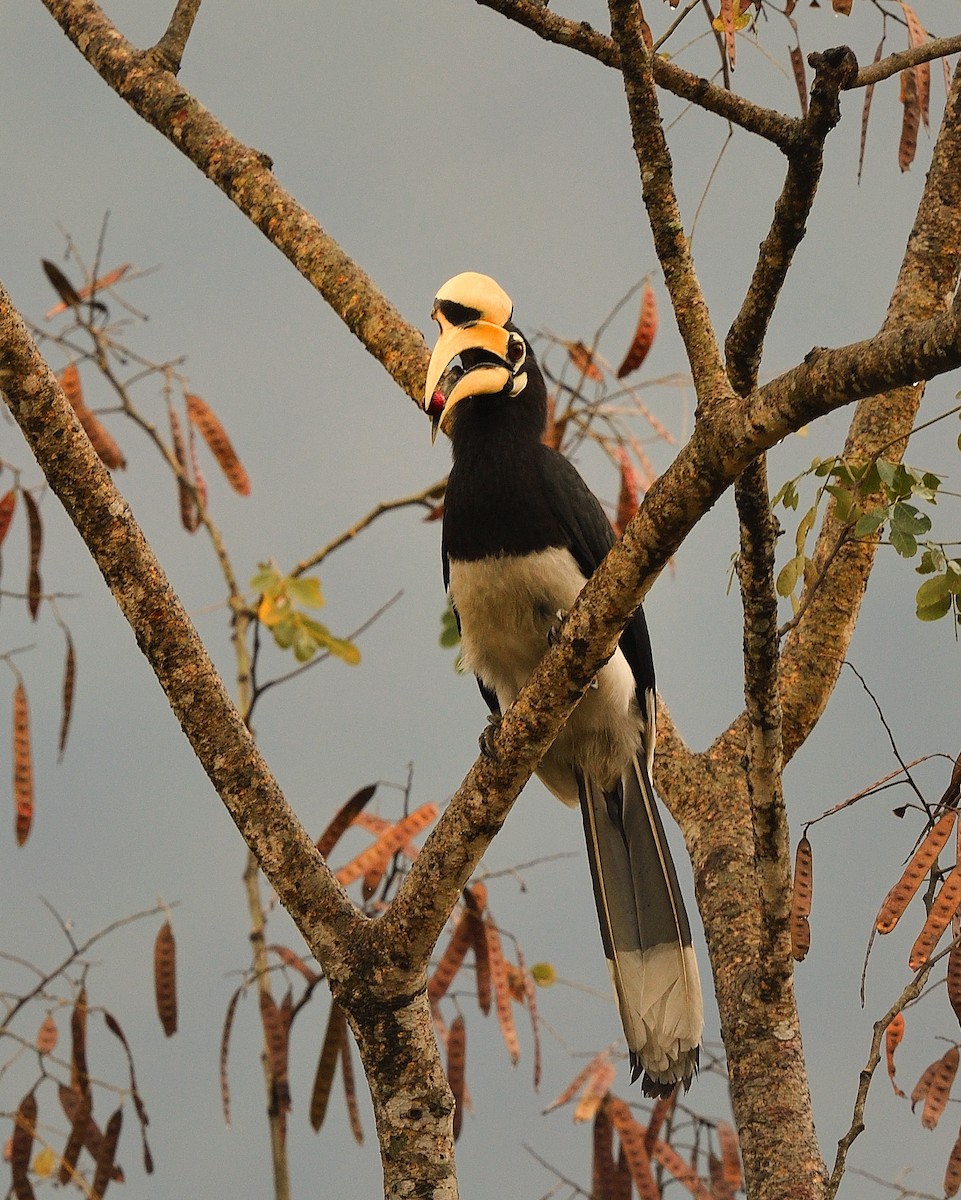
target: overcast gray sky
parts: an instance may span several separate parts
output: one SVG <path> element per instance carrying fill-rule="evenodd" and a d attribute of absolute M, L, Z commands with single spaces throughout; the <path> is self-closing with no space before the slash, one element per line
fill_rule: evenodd
<path fill-rule="evenodd" d="M 519 326 L 586 340 L 632 283 L 655 270 L 618 76 L 537 39 L 467 0 L 262 4 L 205 2 L 187 51 L 180 80 L 242 139 L 273 157 L 277 176 L 426 334 L 436 287 L 465 268 L 491 273 L 510 292 Z M 426 422 L 293 269 L 198 171 L 106 89 L 36 0 L 0 3 L 2 208 L 0 277 L 23 313 L 38 322 L 54 300 L 39 259 L 62 260 L 65 228 L 90 257 L 108 209 L 107 262 L 158 268 L 127 293 L 151 318 L 129 329 L 130 346 L 156 362 L 184 354 L 191 387 L 219 411 L 252 476 L 252 497 L 235 497 L 209 465 L 213 509 L 244 579 L 268 556 L 289 568 L 384 499 L 407 494 L 446 472 L 447 447 L 430 445 Z M 116 608 L 54 500 L 43 498 L 45 587 L 77 596 L 61 605 L 78 647 L 78 705 L 65 764 L 55 765 L 62 641 L 49 612 L 34 626 L 5 598 L 1 650 L 36 643 L 19 661 L 32 700 L 38 816 L 25 849 L 3 837 L 0 949 L 50 965 L 64 949 L 41 894 L 83 935 L 161 898 L 176 902 L 182 1028 L 166 1043 L 154 1013 L 149 977 L 155 923 L 128 928 L 99 950 L 89 990 L 120 1019 L 134 1047 L 157 1169 L 144 1177 L 129 1129 L 121 1152 L 130 1197 L 267 1195 L 270 1182 L 254 1000 L 240 1008 L 231 1058 L 234 1128 L 225 1132 L 219 1111 L 217 1060 L 222 1012 L 248 958 L 240 840 L 193 758 Z M 474 758 L 483 704 L 437 644 L 443 602 L 437 526 L 405 513 L 388 516 L 322 567 L 327 623 L 346 633 L 401 589 L 404 595 L 362 639 L 362 667 L 330 663 L 265 698 L 257 713 L 257 736 L 290 801 L 314 834 L 357 787 L 375 780 L 404 781 L 413 762 L 413 802 L 445 801 Z M 857 985 L 870 922 L 914 834 L 889 815 L 907 793 L 887 794 L 815 829 L 814 947 L 797 977 L 818 1125 L 827 1156 L 846 1128 L 872 1025 L 905 983 L 908 939 L 875 948 L 863 1013 Z M 927 136 L 910 173 L 897 170 L 897 81 L 877 89 L 863 181 L 855 182 L 861 95 L 844 97 L 844 123 L 829 142 L 825 182 L 765 352 L 764 372 L 786 370 L 815 344 L 839 344 L 874 332 L 883 313 L 926 170 Z M 613 1006 L 581 990 L 561 986 L 540 995 L 548 1054 L 541 1095 L 530 1092 L 530 1040 L 514 1073 L 493 1025 L 469 1013 L 468 1075 L 475 1109 L 458 1146 L 463 1195 L 545 1195 L 555 1180 L 520 1147 L 522 1142 L 589 1187 L 589 1131 L 538 1113 L 582 1063 L 567 1054 L 599 1049 L 619 1035 Z M 739 602 L 726 589 L 737 524 L 728 498 L 697 529 L 647 601 L 660 690 L 693 747 L 704 748 L 741 707 Z M 578 822 L 532 783 L 485 862 L 494 871 L 550 853 L 575 855 L 491 885 L 494 915 L 521 939 L 527 961 L 550 960 L 563 978 L 607 989 Z M 876 693 L 906 758 L 959 748 L 959 648 L 948 627 L 914 620 L 912 568 L 882 553 L 850 657 Z M 694 252 L 713 315 L 722 332 L 736 311 L 782 175 L 778 153 L 734 135 L 697 224 Z M 131 466 L 118 480 L 228 679 L 231 663 L 221 586 L 207 545 L 179 528 L 174 487 L 139 433 L 113 419 Z M 846 671 L 826 717 L 787 774 L 792 830 L 896 766 L 870 700 Z M 367 1106 L 368 1145 L 355 1148 L 338 1107 L 319 1137 L 309 1132 L 305 1112 L 327 1009 L 319 999 L 294 1027 L 290 1145 L 295 1194 L 377 1195 L 381 1175 Z M 937 1194 L 958 1121 L 954 1107 L 930 1135 L 878 1079 L 851 1165 Z M 727 132 L 716 121 L 687 112 L 670 132 L 679 190 L 689 226 Z M 791 31 L 773 12 L 758 49 L 741 42 L 737 87 L 793 114 L 799 101 L 784 66 Z M 874 6 L 859 3 L 848 21 L 799 5 L 804 51 L 849 41 L 866 62 L 880 36 Z M 928 1000 L 900 1054 L 901 1083 L 909 1087 L 955 1031 L 943 993 Z M 846 418 L 840 412 L 771 456 L 776 484 L 839 444 Z M 105 6 L 135 44 L 155 42 L 170 15 L 171 0 L 118 0 Z M 919 438 L 908 460 L 957 477 L 956 421 Z M 649 381 L 683 369 L 679 341 L 667 317 L 643 373 Z M 647 400 L 678 437 L 690 425 L 689 396 L 677 388 L 649 389 Z M 21 513 L 4 549 L 4 588 L 19 590 L 26 540 Z M 5 423 L 0 456 L 38 482 L 17 429 Z M 688 1098 L 700 1112 L 723 1114 L 723 1090 L 702 1077 Z M 949 376 L 928 388 L 925 416 L 950 407 L 959 380 Z M 614 323 L 602 348 L 615 359 L 631 337 L 632 305 Z M 614 499 L 613 478 L 586 454 L 579 463 L 604 499 Z M 95 1048 L 96 1069 L 119 1081 L 124 1068 L 107 1042 Z M 563 10 L 607 28 L 602 4 L 587 0 Z M 949 774 L 944 761 L 918 775 L 933 800 Z M 158 386 L 137 392 L 151 420 L 165 419 Z M 704 41 L 681 56 L 693 69 L 712 69 Z M 14 677 L 0 678 L 0 727 L 7 725 Z M 955 500 L 938 506 L 946 539 L 957 526 Z M 877 1196 L 878 1188 L 852 1175 L 845 1196 Z M 922 22 L 944 21 L 943 5 L 918 0 Z M 294 938 L 283 914 L 272 915 L 271 938 Z M 647 15 L 659 33 L 670 14 L 652 3 Z M 12 1073 L 4 1079 L 2 1107 L 19 1097 Z M 650 452 L 661 470 L 673 451 L 656 444 Z M 110 402 L 89 375 L 88 402 Z M 707 1040 L 719 1036 L 709 1000 Z M 933 106 L 944 102 L 936 69 Z"/>

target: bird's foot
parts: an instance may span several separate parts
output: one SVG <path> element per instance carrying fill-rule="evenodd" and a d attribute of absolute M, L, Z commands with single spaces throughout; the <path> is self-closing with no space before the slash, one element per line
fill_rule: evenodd
<path fill-rule="evenodd" d="M 496 761 L 499 757 L 494 740 L 499 730 L 502 719 L 501 713 L 490 713 L 487 718 L 488 723 L 482 731 L 478 740 L 480 752 L 486 757 Z"/>
<path fill-rule="evenodd" d="M 560 631 L 562 625 L 568 614 L 567 610 L 559 610 L 554 613 L 554 618 L 547 631 L 547 641 L 549 646 L 553 647 L 559 639 Z"/>

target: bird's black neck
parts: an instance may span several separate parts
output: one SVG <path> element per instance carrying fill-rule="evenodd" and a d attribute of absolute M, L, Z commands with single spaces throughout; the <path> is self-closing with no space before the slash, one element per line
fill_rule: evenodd
<path fill-rule="evenodd" d="M 536 394 L 513 398 L 485 396 L 464 398 L 458 405 L 451 434 L 454 461 L 445 499 L 444 550 L 454 560 L 474 560 L 488 556 L 528 554 L 556 544 L 557 526 L 548 506 L 542 477 L 543 447 L 541 438 L 546 418 L 546 401 Z"/>

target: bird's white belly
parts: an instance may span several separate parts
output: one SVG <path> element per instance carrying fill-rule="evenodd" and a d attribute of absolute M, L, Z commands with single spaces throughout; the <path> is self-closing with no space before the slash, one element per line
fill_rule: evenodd
<path fill-rule="evenodd" d="M 506 710 L 548 648 L 548 634 L 558 615 L 570 609 L 586 580 L 568 550 L 555 548 L 522 557 L 492 557 L 470 562 L 450 562 L 450 595 L 461 625 L 461 656 L 464 664 L 496 695 L 502 712 Z M 543 759 L 537 773 L 549 789 L 568 805 L 578 803 L 575 767 L 605 789 L 612 787 L 641 745 L 643 726 L 635 695 L 635 679 L 619 648 L 602 670 Z"/>

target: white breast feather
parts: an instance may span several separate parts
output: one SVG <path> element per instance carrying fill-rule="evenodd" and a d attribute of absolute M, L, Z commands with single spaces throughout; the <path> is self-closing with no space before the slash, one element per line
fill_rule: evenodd
<path fill-rule="evenodd" d="M 557 548 L 522 557 L 492 557 L 472 562 L 450 562 L 450 595 L 461 622 L 461 660 L 497 697 L 502 712 L 510 705 L 548 648 L 548 633 L 558 613 L 570 609 L 586 580 L 569 551 Z M 635 680 L 619 648 L 598 676 L 597 686 L 588 691 L 538 768 L 538 774 L 551 791 L 567 804 L 576 805 L 579 797 L 572 769 L 575 765 L 605 789 L 612 787 L 642 743 L 643 721 L 635 699 Z"/>

